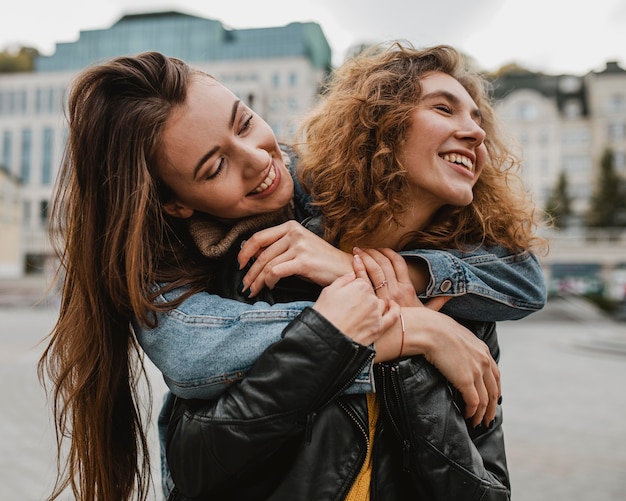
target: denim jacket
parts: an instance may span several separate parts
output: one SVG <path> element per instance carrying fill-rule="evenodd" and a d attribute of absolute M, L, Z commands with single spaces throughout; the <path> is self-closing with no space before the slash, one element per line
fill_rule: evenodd
<path fill-rule="evenodd" d="M 140 344 L 153 363 L 160 369 L 170 390 L 181 398 L 214 398 L 234 382 L 242 379 L 253 363 L 267 347 L 280 339 L 283 330 L 310 302 L 305 301 L 271 304 L 260 301 L 250 304 L 204 292 L 192 296 L 176 308 L 158 315 L 158 326 L 151 330 L 134 321 L 135 333 Z M 427 263 L 431 276 L 429 285 L 422 298 L 449 295 L 456 297 L 447 303 L 443 311 L 450 315 L 471 320 L 509 320 L 522 318 L 542 308 L 546 299 L 544 276 L 537 258 L 527 251 L 512 256 L 498 247 L 463 253 L 458 251 L 416 250 L 401 253 L 412 259 L 422 259 Z M 373 381 L 370 370 L 366 370 L 346 392 L 361 393 L 373 391 Z M 170 300 L 183 291 L 175 290 L 159 297 L 161 301 Z"/>
<path fill-rule="evenodd" d="M 234 382 L 241 379 L 266 348 L 280 339 L 283 329 L 311 302 L 302 301 L 271 304 L 261 301 L 249 305 L 242 296 L 239 301 L 208 293 L 199 293 L 189 298 L 178 307 L 157 316 L 158 326 L 150 330 L 135 321 L 133 325 L 138 341 L 152 362 L 160 369 L 169 388 L 176 395 L 183 398 L 215 398 Z M 441 311 L 457 318 L 498 321 L 520 319 L 543 307 L 546 300 L 546 287 L 542 268 L 535 255 L 526 251 L 514 255 L 499 246 L 465 252 L 456 250 L 415 250 L 400 252 L 407 259 L 422 259 L 430 272 L 429 286 L 419 298 L 424 299 L 444 295 L 453 297 Z M 282 154 L 294 180 L 294 217 L 319 236 L 322 229 L 318 210 L 310 204 L 310 197 L 298 180 L 296 173 L 297 155 L 286 145 Z M 357 378 L 346 393 L 367 393 L 373 391 L 373 375 L 370 367 Z M 159 301 L 170 301 L 183 292 L 179 290 L 160 296 Z M 233 297 L 239 297 L 234 290 Z"/>

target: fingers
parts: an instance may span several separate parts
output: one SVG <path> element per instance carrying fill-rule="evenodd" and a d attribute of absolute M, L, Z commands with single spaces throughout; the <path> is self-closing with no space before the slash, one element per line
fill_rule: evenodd
<path fill-rule="evenodd" d="M 378 297 L 389 300 L 394 300 L 403 307 L 418 306 L 422 306 L 417 296 L 409 275 L 408 268 L 403 258 L 390 249 L 361 249 L 355 248 L 354 252 L 359 253 L 363 259 L 369 275 Z"/>
<path fill-rule="evenodd" d="M 434 311 L 440 311 L 443 306 L 453 297 L 450 296 L 438 296 L 429 300 L 425 304 L 426 307 Z"/>
<path fill-rule="evenodd" d="M 356 277 L 369 281 L 369 277 L 367 271 L 363 262 L 359 254 L 353 254 L 353 269 L 355 273 Z"/>
<path fill-rule="evenodd" d="M 238 257 L 239 268 L 242 269 L 248 264 L 253 257 L 256 258 L 260 251 L 274 243 L 285 235 L 289 229 L 288 222 L 262 230 L 257 232 L 242 244 Z"/>
<path fill-rule="evenodd" d="M 491 427 L 496 414 L 498 404 L 501 400 L 501 389 L 500 370 L 496 363 L 492 360 L 492 373 L 494 381 L 488 386 L 489 400 L 483 420 L 485 426 Z"/>
<path fill-rule="evenodd" d="M 476 427 L 482 423 L 488 427 L 492 426 L 493 419 L 495 418 L 497 405 L 501 395 L 500 380 L 500 372 L 498 366 L 489 354 L 489 361 L 484 364 L 485 366 L 481 368 L 481 372 L 473 383 L 473 391 L 468 389 L 468 400 L 466 400 L 466 411 L 465 415 L 466 419 L 471 419 L 471 426 Z"/>
<path fill-rule="evenodd" d="M 354 255 L 359 257 L 359 262 L 361 262 L 366 272 L 366 277 L 371 283 L 375 290 L 377 297 L 384 300 L 388 299 L 388 281 L 383 270 L 377 261 L 368 253 L 356 247 L 353 250 Z"/>

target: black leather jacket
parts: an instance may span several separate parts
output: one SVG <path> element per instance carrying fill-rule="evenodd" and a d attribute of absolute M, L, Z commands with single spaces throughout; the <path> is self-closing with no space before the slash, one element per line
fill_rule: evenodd
<path fill-rule="evenodd" d="M 169 500 L 340 500 L 344 498 L 360 469 L 368 446 L 367 404 L 364 395 L 342 395 L 343 391 L 375 354 L 371 349 L 353 342 L 312 309 L 307 309 L 285 329 L 283 338 L 263 354 L 244 379 L 213 401 L 176 399 L 168 430 L 167 457 L 175 487 Z M 374 440 L 371 500 L 509 500 L 510 492 L 499 406 L 494 427 L 469 430 L 462 416 L 462 401 L 438 371 L 421 357 L 412 357 L 400 361 L 375 365 L 378 398 L 381 403 L 381 413 Z M 494 323 L 465 324 L 488 344 L 496 361 L 499 353 Z"/>

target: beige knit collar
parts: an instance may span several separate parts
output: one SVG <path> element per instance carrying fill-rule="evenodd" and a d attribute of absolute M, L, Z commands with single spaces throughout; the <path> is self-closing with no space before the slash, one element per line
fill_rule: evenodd
<path fill-rule="evenodd" d="M 188 221 L 189 231 L 197 247 L 203 256 L 213 259 L 217 259 L 223 257 L 237 240 L 243 236 L 247 236 L 256 231 L 280 224 L 294 217 L 292 203 L 275 212 L 258 215 L 238 220 L 233 224 L 226 222 L 219 221 L 209 216 L 194 215 Z"/>

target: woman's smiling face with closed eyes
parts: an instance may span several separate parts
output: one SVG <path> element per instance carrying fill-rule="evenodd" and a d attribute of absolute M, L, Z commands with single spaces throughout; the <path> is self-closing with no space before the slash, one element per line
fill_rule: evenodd
<path fill-rule="evenodd" d="M 287 205 L 293 196 L 293 181 L 284 161 L 276 138 L 269 125 L 238 99 L 231 91 L 209 76 L 199 74 L 192 76 L 185 104 L 173 111 L 164 130 L 161 149 L 163 156 L 158 168 L 158 176 L 172 191 L 175 197 L 164 204 L 164 210 L 171 216 L 186 218 L 198 211 L 223 219 L 237 219 L 248 216 L 275 211 Z"/>

